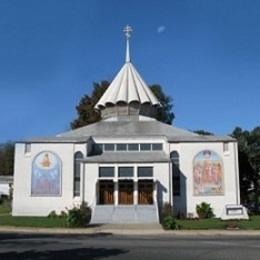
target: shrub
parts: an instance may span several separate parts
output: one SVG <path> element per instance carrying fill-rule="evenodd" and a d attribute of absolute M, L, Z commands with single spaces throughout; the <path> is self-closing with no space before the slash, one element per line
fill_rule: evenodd
<path fill-rule="evenodd" d="M 162 216 L 171 215 L 173 215 L 172 205 L 171 207 L 170 203 L 164 203 L 162 210 Z"/>
<path fill-rule="evenodd" d="M 180 229 L 179 225 L 177 224 L 173 215 L 172 207 L 169 203 L 165 203 L 162 209 L 161 216 L 161 220 L 163 228 L 167 230 L 171 230 Z"/>
<path fill-rule="evenodd" d="M 212 210 L 211 205 L 205 202 L 200 203 L 202 204 L 197 204 L 196 207 L 196 212 L 200 219 L 207 219 L 213 217 L 214 213 L 213 215 L 213 208 Z"/>
<path fill-rule="evenodd" d="M 60 215 L 57 217 L 61 218 L 65 218 L 69 216 L 68 215 L 65 211 L 61 211 Z"/>
<path fill-rule="evenodd" d="M 55 210 L 54 210 L 52 211 L 51 211 L 47 217 L 50 218 L 57 218 L 58 216 Z"/>
<path fill-rule="evenodd" d="M 180 229 L 173 216 L 169 215 L 166 215 L 163 219 L 163 225 L 164 229 L 169 230 L 171 230 Z"/>
<path fill-rule="evenodd" d="M 0 205 L 4 206 L 5 207 L 10 207 L 12 203 L 13 202 L 9 199 L 8 195 L 4 194 L 3 194 L 1 195 L 0 196 Z"/>
<path fill-rule="evenodd" d="M 88 206 L 86 202 L 82 202 L 80 206 L 79 207 L 75 206 L 71 209 L 68 209 L 67 226 L 70 227 L 74 228 L 81 227 L 87 227 L 91 219 L 91 210 L 89 206 Z"/>
<path fill-rule="evenodd" d="M 47 217 L 50 218 L 64 218 L 68 217 L 68 215 L 65 211 L 61 211 L 60 215 L 59 213 L 58 215 L 55 210 L 52 210 L 48 215 Z"/>

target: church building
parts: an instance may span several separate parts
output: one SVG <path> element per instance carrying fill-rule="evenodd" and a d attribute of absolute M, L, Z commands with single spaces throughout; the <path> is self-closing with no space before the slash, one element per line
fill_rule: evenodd
<path fill-rule="evenodd" d="M 84 201 L 92 208 L 92 223 L 158 223 L 160 210 L 166 202 L 171 204 L 175 215 L 190 216 L 196 217 L 196 205 L 202 202 L 210 203 L 216 217 L 220 217 L 226 204 L 240 204 L 237 141 L 229 136 L 201 135 L 157 121 L 154 117 L 160 103 L 132 64 L 130 58 L 129 42 L 131 29 L 128 25 L 124 30 L 126 37 L 126 56 L 125 63 L 95 107 L 101 112 L 102 121 L 53 136 L 27 139 L 16 143 L 15 152 L 15 159 L 13 216 L 46 216 L 53 210 L 59 213 Z"/>

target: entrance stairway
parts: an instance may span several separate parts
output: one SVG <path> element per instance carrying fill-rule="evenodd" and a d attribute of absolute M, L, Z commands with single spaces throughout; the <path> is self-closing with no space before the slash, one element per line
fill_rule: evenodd
<path fill-rule="evenodd" d="M 96 205 L 92 210 L 92 217 L 91 222 L 92 224 L 111 223 L 159 223 L 159 219 L 158 208 L 154 205 Z"/>

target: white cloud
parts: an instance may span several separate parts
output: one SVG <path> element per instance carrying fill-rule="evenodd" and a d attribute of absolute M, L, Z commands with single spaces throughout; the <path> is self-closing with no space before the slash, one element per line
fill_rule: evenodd
<path fill-rule="evenodd" d="M 159 33 L 163 33 L 161 32 L 165 31 L 166 27 L 164 26 L 159 26 L 157 29 L 158 34 Z"/>

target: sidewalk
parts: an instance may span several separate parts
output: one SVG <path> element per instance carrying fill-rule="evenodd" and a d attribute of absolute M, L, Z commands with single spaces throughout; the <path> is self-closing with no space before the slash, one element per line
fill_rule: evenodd
<path fill-rule="evenodd" d="M 78 228 L 74 229 L 66 228 L 36 228 L 20 227 L 16 227 L 0 226 L 0 232 L 20 232 L 27 233 L 50 234 L 98 234 L 131 235 L 135 235 L 154 236 L 158 235 L 163 236 L 209 236 L 213 235 L 230 236 L 260 236 L 260 230 L 164 230 L 160 224 L 101 224 L 99 225 L 91 225 L 87 228 Z"/>

